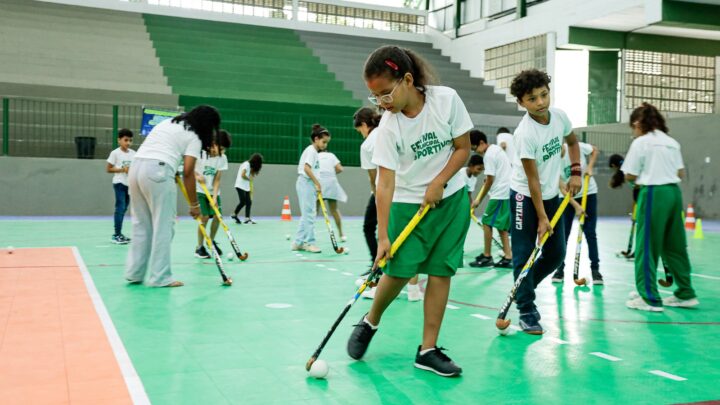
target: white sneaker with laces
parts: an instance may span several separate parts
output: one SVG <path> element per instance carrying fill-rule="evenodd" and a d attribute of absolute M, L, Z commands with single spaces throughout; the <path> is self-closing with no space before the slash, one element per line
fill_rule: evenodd
<path fill-rule="evenodd" d="M 628 308 L 651 312 L 663 312 L 665 308 L 656 306 L 652 306 L 646 303 L 642 297 L 638 296 L 638 297 L 631 299 L 626 302 L 626 305 Z"/>
<path fill-rule="evenodd" d="M 421 293 L 418 285 L 408 285 L 407 290 L 408 301 L 411 302 L 419 301 L 423 299 L 423 294 Z"/>
<path fill-rule="evenodd" d="M 693 298 L 685 300 L 679 298 L 673 295 L 667 298 L 663 299 L 663 304 L 669 306 L 673 307 L 688 308 L 692 308 L 698 306 L 699 302 L 697 298 Z"/>

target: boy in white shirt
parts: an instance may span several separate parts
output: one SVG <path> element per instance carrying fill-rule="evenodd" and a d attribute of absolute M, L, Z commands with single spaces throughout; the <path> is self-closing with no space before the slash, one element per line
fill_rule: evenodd
<path fill-rule="evenodd" d="M 663 305 L 685 308 L 695 307 L 699 304 L 691 280 L 691 267 L 688 256 L 685 230 L 680 214 L 683 208 L 682 194 L 678 185 L 684 175 L 684 164 L 682 158 L 680 144 L 674 139 L 667 135 L 668 131 L 664 119 L 654 106 L 645 103 L 634 110 L 630 118 L 630 125 L 636 138 L 632 143 L 621 168 L 627 180 L 640 186 L 640 190 L 637 203 L 637 222 L 635 268 L 636 292 L 632 292 L 626 306 L 632 309 L 654 312 L 664 311 Z M 663 299 L 658 292 L 657 283 L 657 265 L 660 256 L 676 282 L 677 288 L 671 297 Z"/>
<path fill-rule="evenodd" d="M 467 190 L 471 203 L 472 201 L 472 195 L 475 190 L 477 182 L 477 177 L 483 172 L 484 168 L 484 164 L 483 157 L 479 155 L 472 155 L 469 160 L 466 168 L 461 171 Z"/>
<path fill-rule="evenodd" d="M 514 140 L 512 134 L 506 127 L 502 127 L 497 130 L 496 141 L 497 145 L 501 147 L 505 152 L 511 163 L 514 159 L 515 153 Z"/>
<path fill-rule="evenodd" d="M 122 234 L 122 227 L 125 213 L 130 204 L 130 199 L 128 183 L 128 174 L 131 163 L 136 152 L 130 148 L 133 138 L 133 132 L 128 129 L 120 129 L 118 132 L 118 143 L 119 147 L 111 152 L 107 160 L 106 172 L 114 174 L 112 181 L 115 195 L 114 228 L 114 233 L 110 241 L 115 244 L 125 244 L 129 243 L 131 239 Z"/>
<path fill-rule="evenodd" d="M 211 217 L 213 220 L 210 229 L 210 238 L 219 255 L 223 255 L 222 251 L 215 241 L 215 237 L 219 227 L 219 219 L 215 215 L 210 199 L 215 202 L 219 212 L 222 213 L 222 204 L 220 196 L 220 181 L 222 172 L 228 170 L 228 159 L 224 152 L 230 145 L 231 141 L 230 135 L 225 130 L 219 130 L 217 141 L 210 146 L 209 151 L 202 151 L 201 156 L 195 167 L 196 186 L 201 213 L 202 225 L 199 225 L 197 235 L 198 240 L 195 252 L 195 257 L 207 259 L 211 257 L 205 246 L 204 235 L 199 227 L 205 227 Z M 200 183 L 204 183 L 211 195 L 206 194 Z"/>
<path fill-rule="evenodd" d="M 516 280 L 535 246 L 547 231 L 550 235 L 539 257 L 518 288 L 515 298 L 520 315 L 520 325 L 525 333 L 538 335 L 545 332 L 539 322 L 540 315 L 535 304 L 535 289 L 543 279 L 552 273 L 565 258 L 564 228 L 562 221 L 558 222 L 554 233 L 549 219 L 559 208 L 559 180 L 562 168 L 561 151 L 564 137 L 572 167 L 567 189 L 574 196 L 581 187 L 581 172 L 578 142 L 567 115 L 561 110 L 550 106 L 549 76 L 544 72 L 533 69 L 521 72 L 511 83 L 511 93 L 527 111 L 515 131 L 514 144 L 516 150 L 512 169 L 510 199 L 512 247 L 514 274 Z"/>
<path fill-rule="evenodd" d="M 485 181 L 477 202 L 473 202 L 472 209 L 477 208 L 486 195 L 490 197 L 481 221 L 483 225 L 484 237 L 484 249 L 483 254 L 477 256 L 475 261 L 470 263 L 470 267 L 485 267 L 492 266 L 500 268 L 512 268 L 512 254 L 509 240 L 510 218 L 510 204 L 509 200 L 511 167 L 507 154 L 497 145 L 488 144 L 486 135 L 479 131 L 471 131 L 470 135 L 471 141 L 471 148 L 483 156 L 485 165 Z M 504 257 L 498 262 L 493 263 L 491 252 L 492 234 L 493 228 L 497 229 L 501 237 Z"/>

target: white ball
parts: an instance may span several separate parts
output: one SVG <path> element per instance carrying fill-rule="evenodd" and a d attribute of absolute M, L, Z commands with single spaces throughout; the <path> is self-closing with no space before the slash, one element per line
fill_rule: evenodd
<path fill-rule="evenodd" d="M 346 254 L 349 254 L 350 250 L 348 247 L 344 247 L 344 252 L 342 253 Z"/>
<path fill-rule="evenodd" d="M 234 259 L 234 255 L 233 253 L 229 253 L 226 255 L 226 259 L 229 261 L 233 261 Z"/>
<path fill-rule="evenodd" d="M 323 360 L 316 360 L 312 365 L 309 371 L 309 376 L 319 379 L 324 379 L 328 375 L 329 369 L 328 364 Z"/>
<path fill-rule="evenodd" d="M 8 254 L 12 254 L 14 251 L 14 247 L 12 246 L 8 246 L 7 248 Z"/>
<path fill-rule="evenodd" d="M 285 236 L 286 240 L 290 240 L 291 239 L 291 235 L 290 234 L 286 234 Z"/>
<path fill-rule="evenodd" d="M 505 329 L 498 329 L 498 334 L 503 336 L 507 336 L 510 332 L 510 328 L 509 327 Z"/>

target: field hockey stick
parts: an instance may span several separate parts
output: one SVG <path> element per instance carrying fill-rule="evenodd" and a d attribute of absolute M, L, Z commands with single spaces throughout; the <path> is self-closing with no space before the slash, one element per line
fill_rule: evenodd
<path fill-rule="evenodd" d="M 199 182 L 204 192 L 208 199 L 217 219 L 220 223 L 226 234 L 235 253 L 239 260 L 244 261 L 249 257 L 248 252 L 242 253 L 233 236 L 230 230 L 224 221 L 215 201 L 210 194 L 208 188 L 204 182 Z"/>
<path fill-rule="evenodd" d="M 622 251 L 620 252 L 623 256 L 627 257 L 631 255 L 632 253 L 634 234 L 636 225 L 636 205 L 634 202 L 631 217 L 631 221 L 632 221 L 631 225 L 630 232 L 627 249 L 626 251 Z"/>
<path fill-rule="evenodd" d="M 503 250 L 503 246 L 502 245 L 497 239 L 493 233 L 492 238 L 492 240 L 495 245 L 498 249 Z M 480 220 L 476 217 L 472 211 L 471 212 L 471 217 L 473 220 L 475 222 L 482 228 L 483 225 Z"/>
<path fill-rule="evenodd" d="M 204 227 L 201 219 L 198 217 L 194 219 L 198 222 L 198 224 L 202 234 L 206 242 L 211 249 L 212 254 L 219 272 L 221 276 L 223 281 L 223 285 L 228 286 L 232 286 L 232 279 L 226 275 L 222 261 L 220 256 L 215 248 Z M 180 188 L 188 204 L 191 205 L 190 199 L 187 191 L 184 185 L 179 176 L 176 175 L 176 182 Z"/>
<path fill-rule="evenodd" d="M 511 319 L 505 319 L 512 303 L 514 301 L 517 290 L 531 269 L 537 257 L 550 235 L 548 230 L 542 237 L 539 244 L 534 248 L 531 254 L 518 276 L 505 302 L 499 312 L 496 322 L 497 329 L 504 330 L 508 328 L 511 322 Z M 551 229 L 553 229 L 561 217 L 569 202 L 571 197 L 570 193 L 567 193 L 554 215 L 550 224 Z"/>
<path fill-rule="evenodd" d="M 317 359 L 333 334 L 352 306 L 359 298 L 366 288 L 370 286 L 381 275 L 381 269 L 385 266 L 387 262 L 386 258 L 382 258 L 378 263 L 376 267 L 373 267 L 372 272 L 358 289 L 339 315 L 318 347 L 306 364 L 306 370 L 309 371 L 312 365 Z M 394 255 L 417 225 L 429 210 L 429 205 L 426 205 L 423 211 L 417 213 L 403 230 L 391 246 L 390 252 L 390 256 Z"/>
<path fill-rule="evenodd" d="M 584 177 L 581 204 L 582 212 L 579 221 L 578 235 L 577 240 L 573 275 L 573 279 L 576 285 L 581 286 L 586 284 L 586 278 L 578 278 L 579 274 L 581 251 L 583 235 L 583 231 L 586 215 L 585 211 L 587 203 L 587 196 L 590 176 L 586 174 Z"/>
<path fill-rule="evenodd" d="M 321 192 L 318 192 L 317 197 L 322 210 L 325 221 L 330 237 L 333 248 L 337 254 L 341 254 L 345 251 L 344 247 L 338 247 L 338 245 L 334 233 L 332 229 L 324 202 Z"/>

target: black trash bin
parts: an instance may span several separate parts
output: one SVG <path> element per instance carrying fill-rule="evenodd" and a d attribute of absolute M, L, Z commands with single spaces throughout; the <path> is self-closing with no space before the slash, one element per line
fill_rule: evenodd
<path fill-rule="evenodd" d="M 94 155 L 96 142 L 96 138 L 92 137 L 75 137 L 74 139 L 76 144 L 77 156 L 78 159 L 94 159 Z"/>

